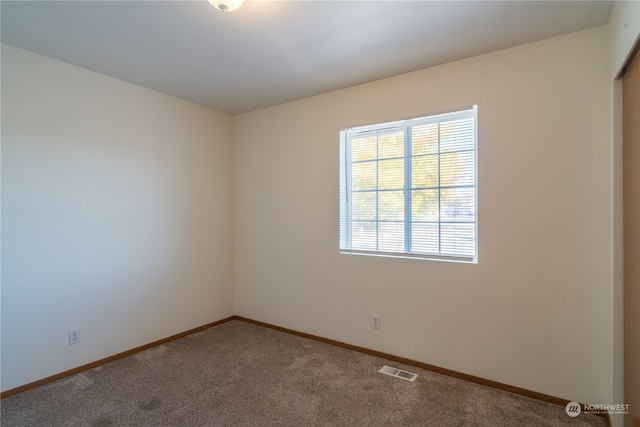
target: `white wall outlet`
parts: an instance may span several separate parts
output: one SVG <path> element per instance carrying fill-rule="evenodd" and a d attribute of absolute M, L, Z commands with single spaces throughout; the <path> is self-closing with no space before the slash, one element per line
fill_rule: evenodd
<path fill-rule="evenodd" d="M 80 328 L 74 328 L 69 330 L 69 345 L 71 345 L 76 344 L 80 342 Z"/>
<path fill-rule="evenodd" d="M 372 317 L 372 328 L 375 329 L 380 329 L 380 316 L 376 314 L 373 314 Z"/>

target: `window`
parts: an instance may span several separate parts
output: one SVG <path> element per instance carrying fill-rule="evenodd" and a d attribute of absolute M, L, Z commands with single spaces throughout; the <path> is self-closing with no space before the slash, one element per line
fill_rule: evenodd
<path fill-rule="evenodd" d="M 340 248 L 343 253 L 395 256 L 475 262 L 477 245 L 476 204 L 476 128 L 477 106 L 470 109 L 408 120 L 352 128 L 340 131 Z"/>

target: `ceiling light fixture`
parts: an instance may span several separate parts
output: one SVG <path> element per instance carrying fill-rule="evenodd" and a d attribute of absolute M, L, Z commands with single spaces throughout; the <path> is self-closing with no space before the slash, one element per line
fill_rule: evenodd
<path fill-rule="evenodd" d="M 227 12 L 235 10 L 241 6 L 244 0 L 208 0 L 210 4 L 219 10 L 223 12 Z"/>

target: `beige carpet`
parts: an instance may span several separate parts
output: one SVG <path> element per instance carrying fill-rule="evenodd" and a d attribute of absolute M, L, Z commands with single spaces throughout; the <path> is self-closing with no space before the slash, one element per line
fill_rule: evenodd
<path fill-rule="evenodd" d="M 10 426 L 349 426 L 606 426 L 604 419 L 593 415 L 567 416 L 564 407 L 554 405 L 352 351 L 237 320 L 234 320 L 198 333 L 2 400 L 1 405 L 1 426 Z M 376 373 L 385 364 L 420 374 L 414 383 Z"/>

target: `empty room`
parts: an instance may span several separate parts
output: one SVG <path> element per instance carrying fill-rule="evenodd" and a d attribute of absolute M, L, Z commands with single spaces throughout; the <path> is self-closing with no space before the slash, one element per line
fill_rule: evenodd
<path fill-rule="evenodd" d="M 640 254 L 638 149 L 640 1 L 5 1 L 1 2 L 1 423 L 8 426 L 205 425 L 481 426 L 510 425 L 640 426 Z"/>

